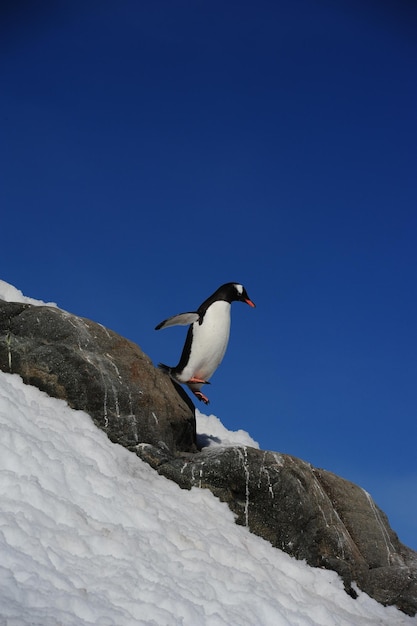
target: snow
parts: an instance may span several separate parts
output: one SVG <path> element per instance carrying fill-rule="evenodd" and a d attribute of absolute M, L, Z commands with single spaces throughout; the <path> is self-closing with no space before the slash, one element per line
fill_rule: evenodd
<path fill-rule="evenodd" d="M 217 416 L 212 415 L 208 416 L 203 414 L 196 408 L 196 417 L 198 444 L 204 447 L 213 447 L 220 446 L 224 447 L 237 446 L 248 446 L 259 449 L 259 445 L 247 432 L 242 430 L 234 431 L 227 430 Z"/>
<path fill-rule="evenodd" d="M 384 607 L 361 592 L 355 601 L 344 592 L 342 582 L 334 572 L 312 568 L 280 551 L 235 523 L 233 513 L 207 490 L 194 488 L 190 491 L 181 490 L 175 483 L 160 476 L 132 453 L 113 443 L 96 427 L 86 413 L 70 409 L 65 402 L 51 398 L 36 388 L 24 384 L 19 376 L 0 373 L 0 626 L 207 626 L 416 626 L 416 621 L 392 607 Z M 247 432 L 229 432 L 215 415 L 205 416 L 197 410 L 197 424 L 200 440 L 207 445 L 234 445 L 258 447 Z M 40 305 L 45 303 L 26 297 L 12 286 L 0 280 L 0 298 Z"/>
<path fill-rule="evenodd" d="M 0 588 L 1 626 L 128 626 L 140 625 L 281 626 L 415 625 L 416 621 L 392 607 L 385 608 L 360 592 L 357 601 L 347 595 L 338 576 L 333 572 L 311 568 L 303 562 L 297 561 L 235 523 L 231 511 L 207 490 L 194 488 L 190 491 L 181 490 L 176 484 L 160 476 L 132 453 L 110 442 L 85 413 L 70 409 L 65 402 L 51 398 L 36 388 L 24 384 L 19 376 L 0 373 L 0 490 Z M 215 417 L 198 414 L 198 424 L 214 425 L 209 431 L 220 441 L 224 435 L 226 445 L 234 439 Z"/>
<path fill-rule="evenodd" d="M 57 305 L 55 303 L 51 302 L 46 303 L 40 300 L 34 299 L 23 295 L 22 291 L 19 290 L 15 287 L 8 283 L 3 280 L 0 280 L 0 299 L 9 302 L 15 302 L 31 304 L 37 306 L 51 306 L 56 307 Z"/>

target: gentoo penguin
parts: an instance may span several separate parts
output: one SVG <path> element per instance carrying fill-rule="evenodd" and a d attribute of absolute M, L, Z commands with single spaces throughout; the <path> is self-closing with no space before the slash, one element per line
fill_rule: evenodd
<path fill-rule="evenodd" d="M 190 325 L 180 360 L 177 366 L 170 367 L 160 363 L 159 367 L 166 372 L 176 381 L 186 385 L 199 399 L 208 404 L 209 400 L 200 390 L 203 384 L 207 384 L 210 378 L 222 361 L 228 344 L 230 329 L 230 316 L 231 302 L 236 301 L 246 302 L 251 308 L 256 306 L 250 299 L 245 289 L 241 284 L 230 282 L 221 286 L 208 298 L 200 305 L 197 311 L 184 313 L 171 317 L 157 325 L 155 330 L 177 325 Z"/>

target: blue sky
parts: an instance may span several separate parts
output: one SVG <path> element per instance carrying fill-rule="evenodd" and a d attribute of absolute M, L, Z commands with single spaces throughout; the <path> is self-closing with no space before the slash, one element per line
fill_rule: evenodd
<path fill-rule="evenodd" d="M 231 339 L 226 357 L 207 390 L 212 404 L 200 410 L 217 415 L 229 430 L 246 429 L 264 448 L 292 454 L 356 482 L 372 493 L 403 541 L 417 550 L 417 340 L 416 41 L 417 11 L 412 2 L 296 0 L 277 2 L 136 1 L 43 3 L 42 10 L 28 2 L 5 3 L 0 22 L 1 135 L 0 202 L 2 209 L 1 277 L 29 296 L 55 302 L 64 309 L 100 322 L 139 344 L 154 362 L 177 364 L 185 335 L 184 327 L 154 332 L 155 325 L 168 316 L 195 308 L 223 282 L 241 281 L 258 308 L 233 304 Z"/>

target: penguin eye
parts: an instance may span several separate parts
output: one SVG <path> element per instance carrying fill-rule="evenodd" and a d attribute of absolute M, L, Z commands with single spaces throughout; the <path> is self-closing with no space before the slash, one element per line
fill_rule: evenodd
<path fill-rule="evenodd" d="M 239 284 L 235 284 L 235 288 L 238 294 L 241 295 L 243 294 L 243 286 Z"/>

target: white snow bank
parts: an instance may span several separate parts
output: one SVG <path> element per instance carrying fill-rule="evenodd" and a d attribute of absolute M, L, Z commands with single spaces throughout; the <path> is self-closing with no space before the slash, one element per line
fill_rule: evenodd
<path fill-rule="evenodd" d="M 23 295 L 22 291 L 18 290 L 17 288 L 6 282 L 0 279 L 0 299 L 9 302 L 14 302 L 25 303 L 34 305 L 39 306 L 51 306 L 56 307 L 57 305 L 55 303 L 51 302 L 46 303 L 40 300 L 37 300 Z"/>
<path fill-rule="evenodd" d="M 311 568 L 281 552 L 235 523 L 231 511 L 207 490 L 194 488 L 190 491 L 181 490 L 176 484 L 160 476 L 132 453 L 110 442 L 85 413 L 69 409 L 66 404 L 24 384 L 18 375 L 0 374 L 0 626 L 179 626 L 413 626 L 416 622 L 393 608 L 384 608 L 361 592 L 356 602 L 344 592 L 341 581 L 335 573 Z"/>
<path fill-rule="evenodd" d="M 221 446 L 225 447 L 230 446 L 249 446 L 259 449 L 259 445 L 245 430 L 231 431 L 227 430 L 218 417 L 211 415 L 208 416 L 203 414 L 196 408 L 195 414 L 196 418 L 197 435 L 199 443 L 202 447 L 206 447 Z"/>

